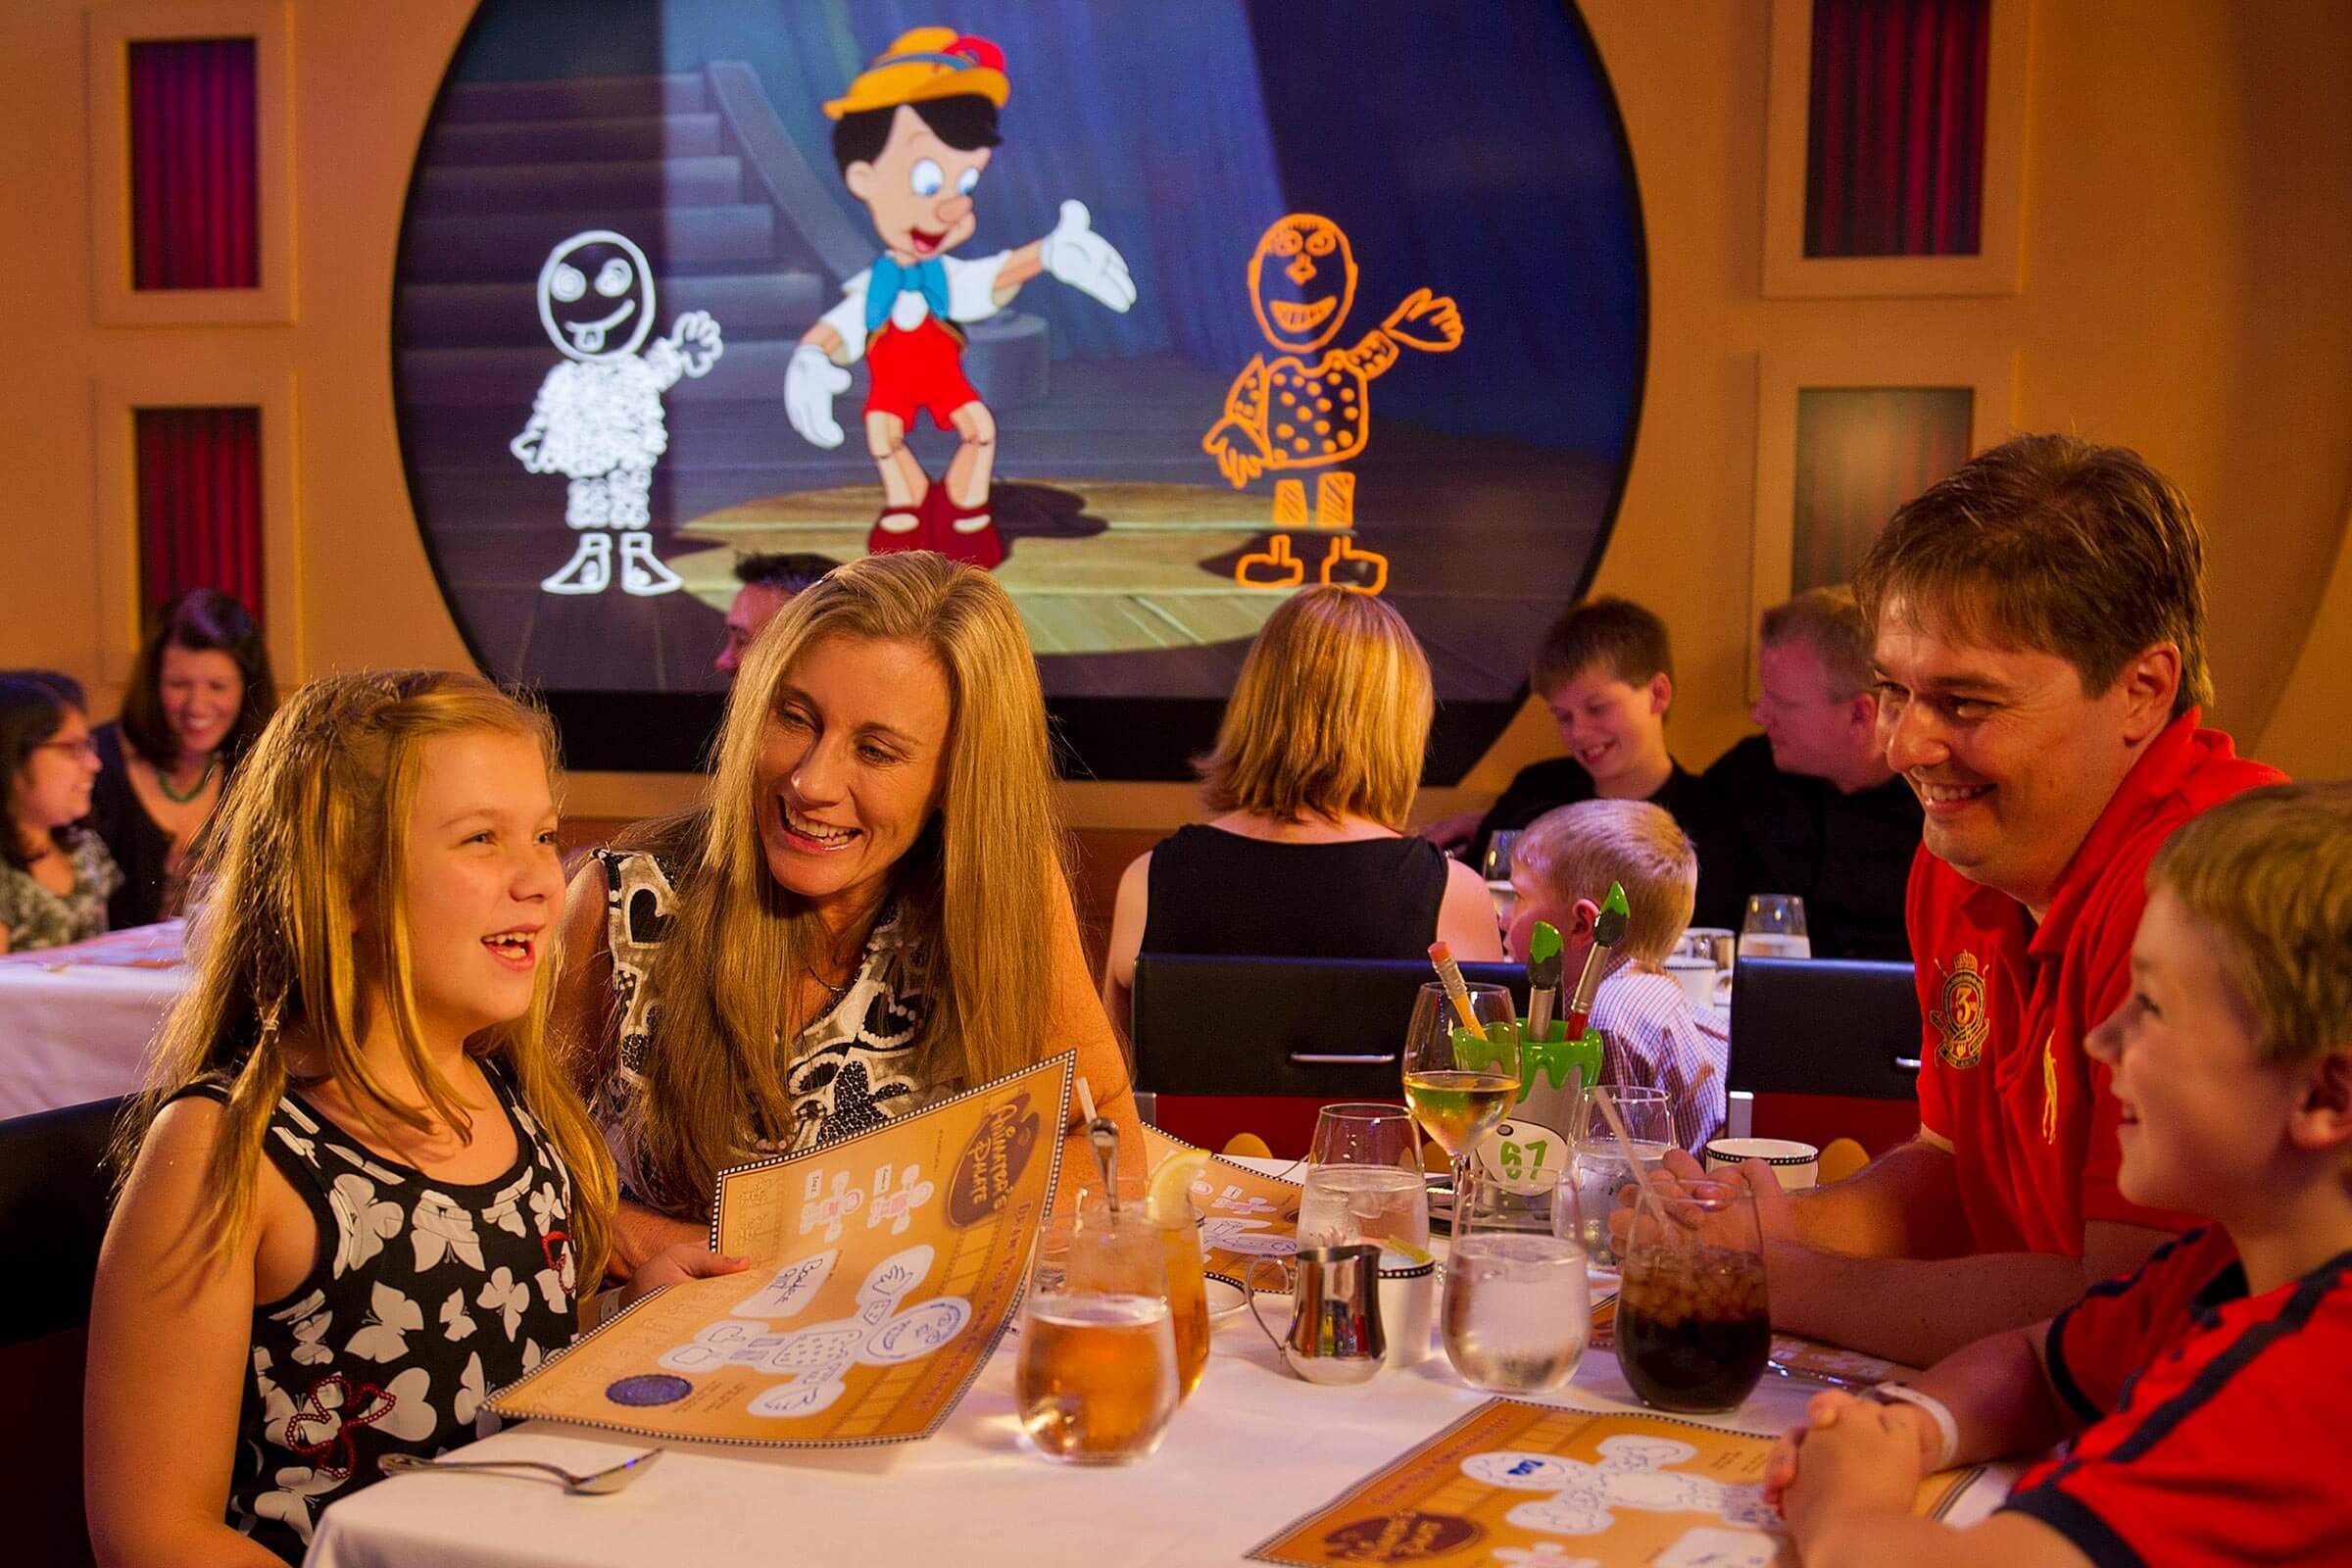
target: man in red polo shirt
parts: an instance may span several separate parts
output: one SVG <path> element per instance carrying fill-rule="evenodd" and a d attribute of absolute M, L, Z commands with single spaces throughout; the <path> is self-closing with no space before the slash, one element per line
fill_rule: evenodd
<path fill-rule="evenodd" d="M 2202 536 L 2180 492 L 2132 453 L 2061 436 L 2023 436 L 1986 452 L 1895 513 L 1858 575 L 1857 591 L 1872 620 L 1886 761 L 1919 794 L 1926 815 L 1906 906 L 1924 1021 L 1919 1134 L 1849 1180 L 1785 1200 L 1768 1175 L 1755 1185 L 1770 1259 L 1775 1324 L 1918 1365 L 1995 1331 L 2043 1320 L 2098 1281 L 2133 1266 L 2190 1220 L 2130 1202 L 2116 1189 L 2118 1113 L 2105 1068 L 2084 1055 L 2082 1039 L 2125 999 L 2147 864 L 2171 829 L 2217 802 L 2283 775 L 2234 755 L 2229 736 L 2197 726 L 2206 699 Z"/>

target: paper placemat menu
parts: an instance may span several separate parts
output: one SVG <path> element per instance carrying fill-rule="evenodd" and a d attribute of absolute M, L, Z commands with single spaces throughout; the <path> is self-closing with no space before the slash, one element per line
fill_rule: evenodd
<path fill-rule="evenodd" d="M 1256 1548 L 1252 1560 L 1291 1565 L 1411 1563 L 1460 1568 L 1544 1564 L 1559 1568 L 1793 1568 L 1795 1559 L 1777 1514 L 1763 1498 L 1761 1481 L 1773 1440 L 1644 1414 L 1592 1412 L 1498 1399 L 1489 1402 Z M 1941 1473 L 1923 1484 L 1915 1507 L 1928 1517 L 1939 1517 L 1979 1474 L 1974 1469 Z"/>
<path fill-rule="evenodd" d="M 1205 1170 L 1192 1187 L 1194 1205 L 1204 1216 L 1201 1231 L 1205 1271 L 1239 1286 L 1250 1262 L 1257 1257 L 1289 1258 L 1297 1252 L 1297 1229 L 1301 1192 L 1300 1184 L 1259 1172 L 1211 1153 Z M 1171 1154 L 1197 1151 L 1194 1147 L 1147 1124 L 1144 1128 L 1148 1169 L 1155 1170 Z"/>
<path fill-rule="evenodd" d="M 490 1407 L 510 1418 L 546 1418 L 658 1437 L 773 1446 L 856 1446 L 927 1438 L 948 1415 L 998 1344 L 1018 1298 L 1029 1250 L 1056 1185 L 1075 1054 L 1066 1054 L 821 1150 L 728 1170 L 719 1175 L 711 1228 L 717 1251 L 753 1259 L 750 1271 L 660 1290 L 490 1398 Z"/>

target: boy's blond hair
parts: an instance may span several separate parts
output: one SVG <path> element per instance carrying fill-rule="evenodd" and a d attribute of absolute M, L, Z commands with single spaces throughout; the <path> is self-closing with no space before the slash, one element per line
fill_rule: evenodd
<path fill-rule="evenodd" d="M 1207 806 L 1215 811 L 1247 810 L 1294 824 L 1312 816 L 1335 822 L 1350 813 L 1401 832 L 1418 786 L 1435 707 L 1427 658 L 1400 613 L 1380 599 L 1338 586 L 1304 588 L 1276 609 L 1251 644 L 1210 753 L 1197 760 Z"/>
<path fill-rule="evenodd" d="M 2257 1020 L 2257 1056 L 2266 1062 L 2304 1061 L 2352 1045 L 2352 782 L 2283 784 L 2250 791 L 2214 807 L 2177 829 L 2152 861 L 2146 880 L 2150 894 L 2162 888 L 2221 935 L 2223 972 Z"/>
<path fill-rule="evenodd" d="M 1513 849 L 1513 867 L 1551 896 L 1545 901 L 1563 908 L 1581 896 L 1602 901 L 1612 880 L 1623 884 L 1631 911 L 1620 951 L 1636 961 L 1659 963 L 1671 953 L 1691 918 L 1698 868 L 1694 847 L 1668 811 L 1647 802 L 1597 799 L 1549 810 L 1522 832 Z"/>

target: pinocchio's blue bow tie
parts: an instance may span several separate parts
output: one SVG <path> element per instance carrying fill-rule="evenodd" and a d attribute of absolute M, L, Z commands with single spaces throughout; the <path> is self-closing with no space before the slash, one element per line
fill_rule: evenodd
<path fill-rule="evenodd" d="M 950 293 L 944 267 L 938 258 L 925 259 L 906 268 L 886 253 L 872 266 L 865 300 L 866 328 L 869 334 L 883 326 L 901 293 L 912 289 L 923 297 L 932 315 L 943 321 L 949 318 Z"/>

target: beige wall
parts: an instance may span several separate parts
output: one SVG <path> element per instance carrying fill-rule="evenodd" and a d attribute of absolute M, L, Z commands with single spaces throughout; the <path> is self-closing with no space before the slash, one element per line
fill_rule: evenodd
<path fill-rule="evenodd" d="M 2352 738 L 2330 710 L 2334 675 L 2352 657 L 2352 107 L 2340 64 L 2352 56 L 2352 8 L 2328 0 L 2271 0 L 2255 13 L 2229 0 L 2038 0 L 2033 26 L 2022 296 L 1960 300 L 1765 301 L 1759 293 L 1767 24 L 1763 0 L 1588 0 L 1587 12 L 1623 106 L 1642 192 L 1651 266 L 1651 363 L 1634 471 L 1598 586 L 1657 604 L 1675 624 L 1683 684 L 1675 743 L 1688 761 L 1703 762 L 1741 732 L 1759 354 L 1896 343 L 2008 344 L 2020 354 L 2019 422 L 2134 444 L 2184 485 L 2211 528 L 2218 720 L 2303 772 L 2352 774 Z M 129 522 L 96 516 L 95 385 L 160 366 L 188 385 L 216 367 L 265 365 L 296 376 L 302 634 L 291 674 L 375 662 L 461 662 L 464 647 L 438 599 L 409 509 L 396 445 L 389 372 L 391 267 L 410 160 L 470 0 L 409 0 L 381 8 L 304 0 L 290 7 L 298 315 L 290 326 L 101 329 L 92 324 L 87 254 L 92 180 L 84 108 L 84 6 L 65 0 L 16 0 L 0 36 L 0 262 L 17 344 L 0 398 L 0 572 L 17 590 L 0 630 L 0 660 L 98 674 L 98 529 Z M 1067 791 L 1080 826 L 1146 826 L 1181 820 L 1190 801 L 1183 787 L 1093 785 Z M 678 781 L 601 776 L 574 781 L 576 808 L 624 815 L 675 800 Z M 1546 726 L 1528 712 L 1471 776 L 1486 791 L 1547 748 Z"/>

